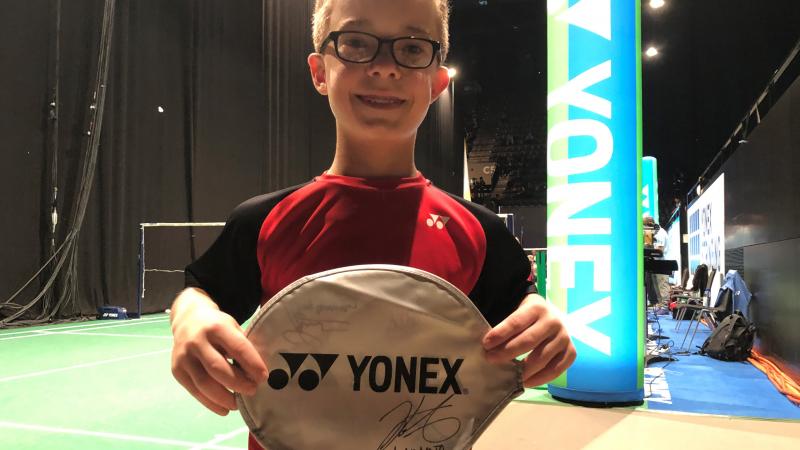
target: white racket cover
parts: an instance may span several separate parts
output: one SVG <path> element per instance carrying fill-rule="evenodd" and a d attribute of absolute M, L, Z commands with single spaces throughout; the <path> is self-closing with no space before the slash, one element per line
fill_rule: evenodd
<path fill-rule="evenodd" d="M 411 449 L 454 450 L 468 449 L 503 408 L 523 391 L 521 362 L 515 361 L 499 364 L 487 363 L 480 340 L 491 327 L 467 296 L 448 282 L 428 272 L 407 267 L 387 265 L 362 265 L 342 268 L 307 276 L 284 288 L 256 313 L 245 333 L 270 369 L 268 381 L 259 385 L 255 396 L 236 395 L 239 411 L 258 442 L 267 450 L 358 450 Z"/>

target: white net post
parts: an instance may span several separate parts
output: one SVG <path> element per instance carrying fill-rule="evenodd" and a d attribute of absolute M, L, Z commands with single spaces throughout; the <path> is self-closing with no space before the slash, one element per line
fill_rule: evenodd
<path fill-rule="evenodd" d="M 183 273 L 183 269 L 148 268 L 146 263 L 145 240 L 145 231 L 147 228 L 164 227 L 223 227 L 226 222 L 198 222 L 194 223 L 188 222 L 183 223 L 140 223 L 140 239 L 137 292 L 137 306 L 136 317 L 140 318 L 142 314 L 142 304 L 146 290 L 146 274 L 149 272 L 174 273 Z"/>

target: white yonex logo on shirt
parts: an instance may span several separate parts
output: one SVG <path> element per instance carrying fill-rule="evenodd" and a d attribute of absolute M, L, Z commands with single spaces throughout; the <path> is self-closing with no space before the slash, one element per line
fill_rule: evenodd
<path fill-rule="evenodd" d="M 443 229 L 445 225 L 450 219 L 449 217 L 432 214 L 429 214 L 430 218 L 427 219 L 426 224 L 430 227 L 434 227 L 434 226 L 438 229 Z"/>

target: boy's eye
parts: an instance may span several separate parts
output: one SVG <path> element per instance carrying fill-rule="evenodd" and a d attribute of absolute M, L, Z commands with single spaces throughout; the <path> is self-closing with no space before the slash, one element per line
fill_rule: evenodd
<path fill-rule="evenodd" d="M 417 55 L 424 52 L 422 51 L 424 51 L 421 45 L 414 43 L 404 43 L 404 44 L 401 49 L 403 52 L 412 55 Z"/>
<path fill-rule="evenodd" d="M 346 37 L 341 44 L 341 45 L 358 49 L 367 48 L 369 45 L 365 38 L 359 37 Z"/>

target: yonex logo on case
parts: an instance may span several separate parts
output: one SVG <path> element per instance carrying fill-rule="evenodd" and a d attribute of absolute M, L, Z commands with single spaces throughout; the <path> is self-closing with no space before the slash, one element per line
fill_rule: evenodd
<path fill-rule="evenodd" d="M 353 391 L 362 391 L 362 380 L 366 381 L 371 391 L 379 393 L 385 391 L 433 394 L 445 394 L 449 391 L 461 395 L 463 390 L 457 380 L 457 374 L 464 360 L 460 358 L 451 363 L 447 358 L 423 357 L 412 357 L 364 356 L 359 359 L 352 355 L 346 356 L 353 372 Z M 444 378 L 440 378 L 439 364 L 443 368 Z"/>
<path fill-rule="evenodd" d="M 452 361 L 446 358 L 429 357 L 375 356 L 366 355 L 357 358 L 353 355 L 346 355 L 353 375 L 353 391 L 358 392 L 367 387 L 372 391 L 378 393 L 389 391 L 430 394 L 468 394 L 467 390 L 462 388 L 458 381 L 457 374 L 465 359 L 459 358 Z M 280 353 L 289 367 L 289 374 L 283 369 L 274 369 L 269 373 L 268 382 L 269 386 L 276 390 L 285 389 L 310 354 L 320 368 L 320 373 L 310 369 L 303 370 L 297 377 L 299 387 L 306 391 L 311 391 L 317 388 L 339 356 L 334 354 Z"/>
<path fill-rule="evenodd" d="M 440 230 L 444 228 L 446 224 L 450 219 L 449 217 L 432 214 L 429 214 L 430 217 L 426 221 L 427 226 L 431 227 L 435 227 Z"/>
<path fill-rule="evenodd" d="M 269 386 L 276 390 L 280 390 L 286 387 L 297 371 L 309 355 L 308 353 L 279 353 L 289 366 L 290 374 L 282 369 L 275 369 L 269 372 L 268 382 Z M 304 390 L 309 391 L 314 390 L 325 376 L 339 355 L 335 354 L 310 354 L 320 368 L 320 374 L 309 368 L 301 372 L 298 377 L 298 384 Z"/>

